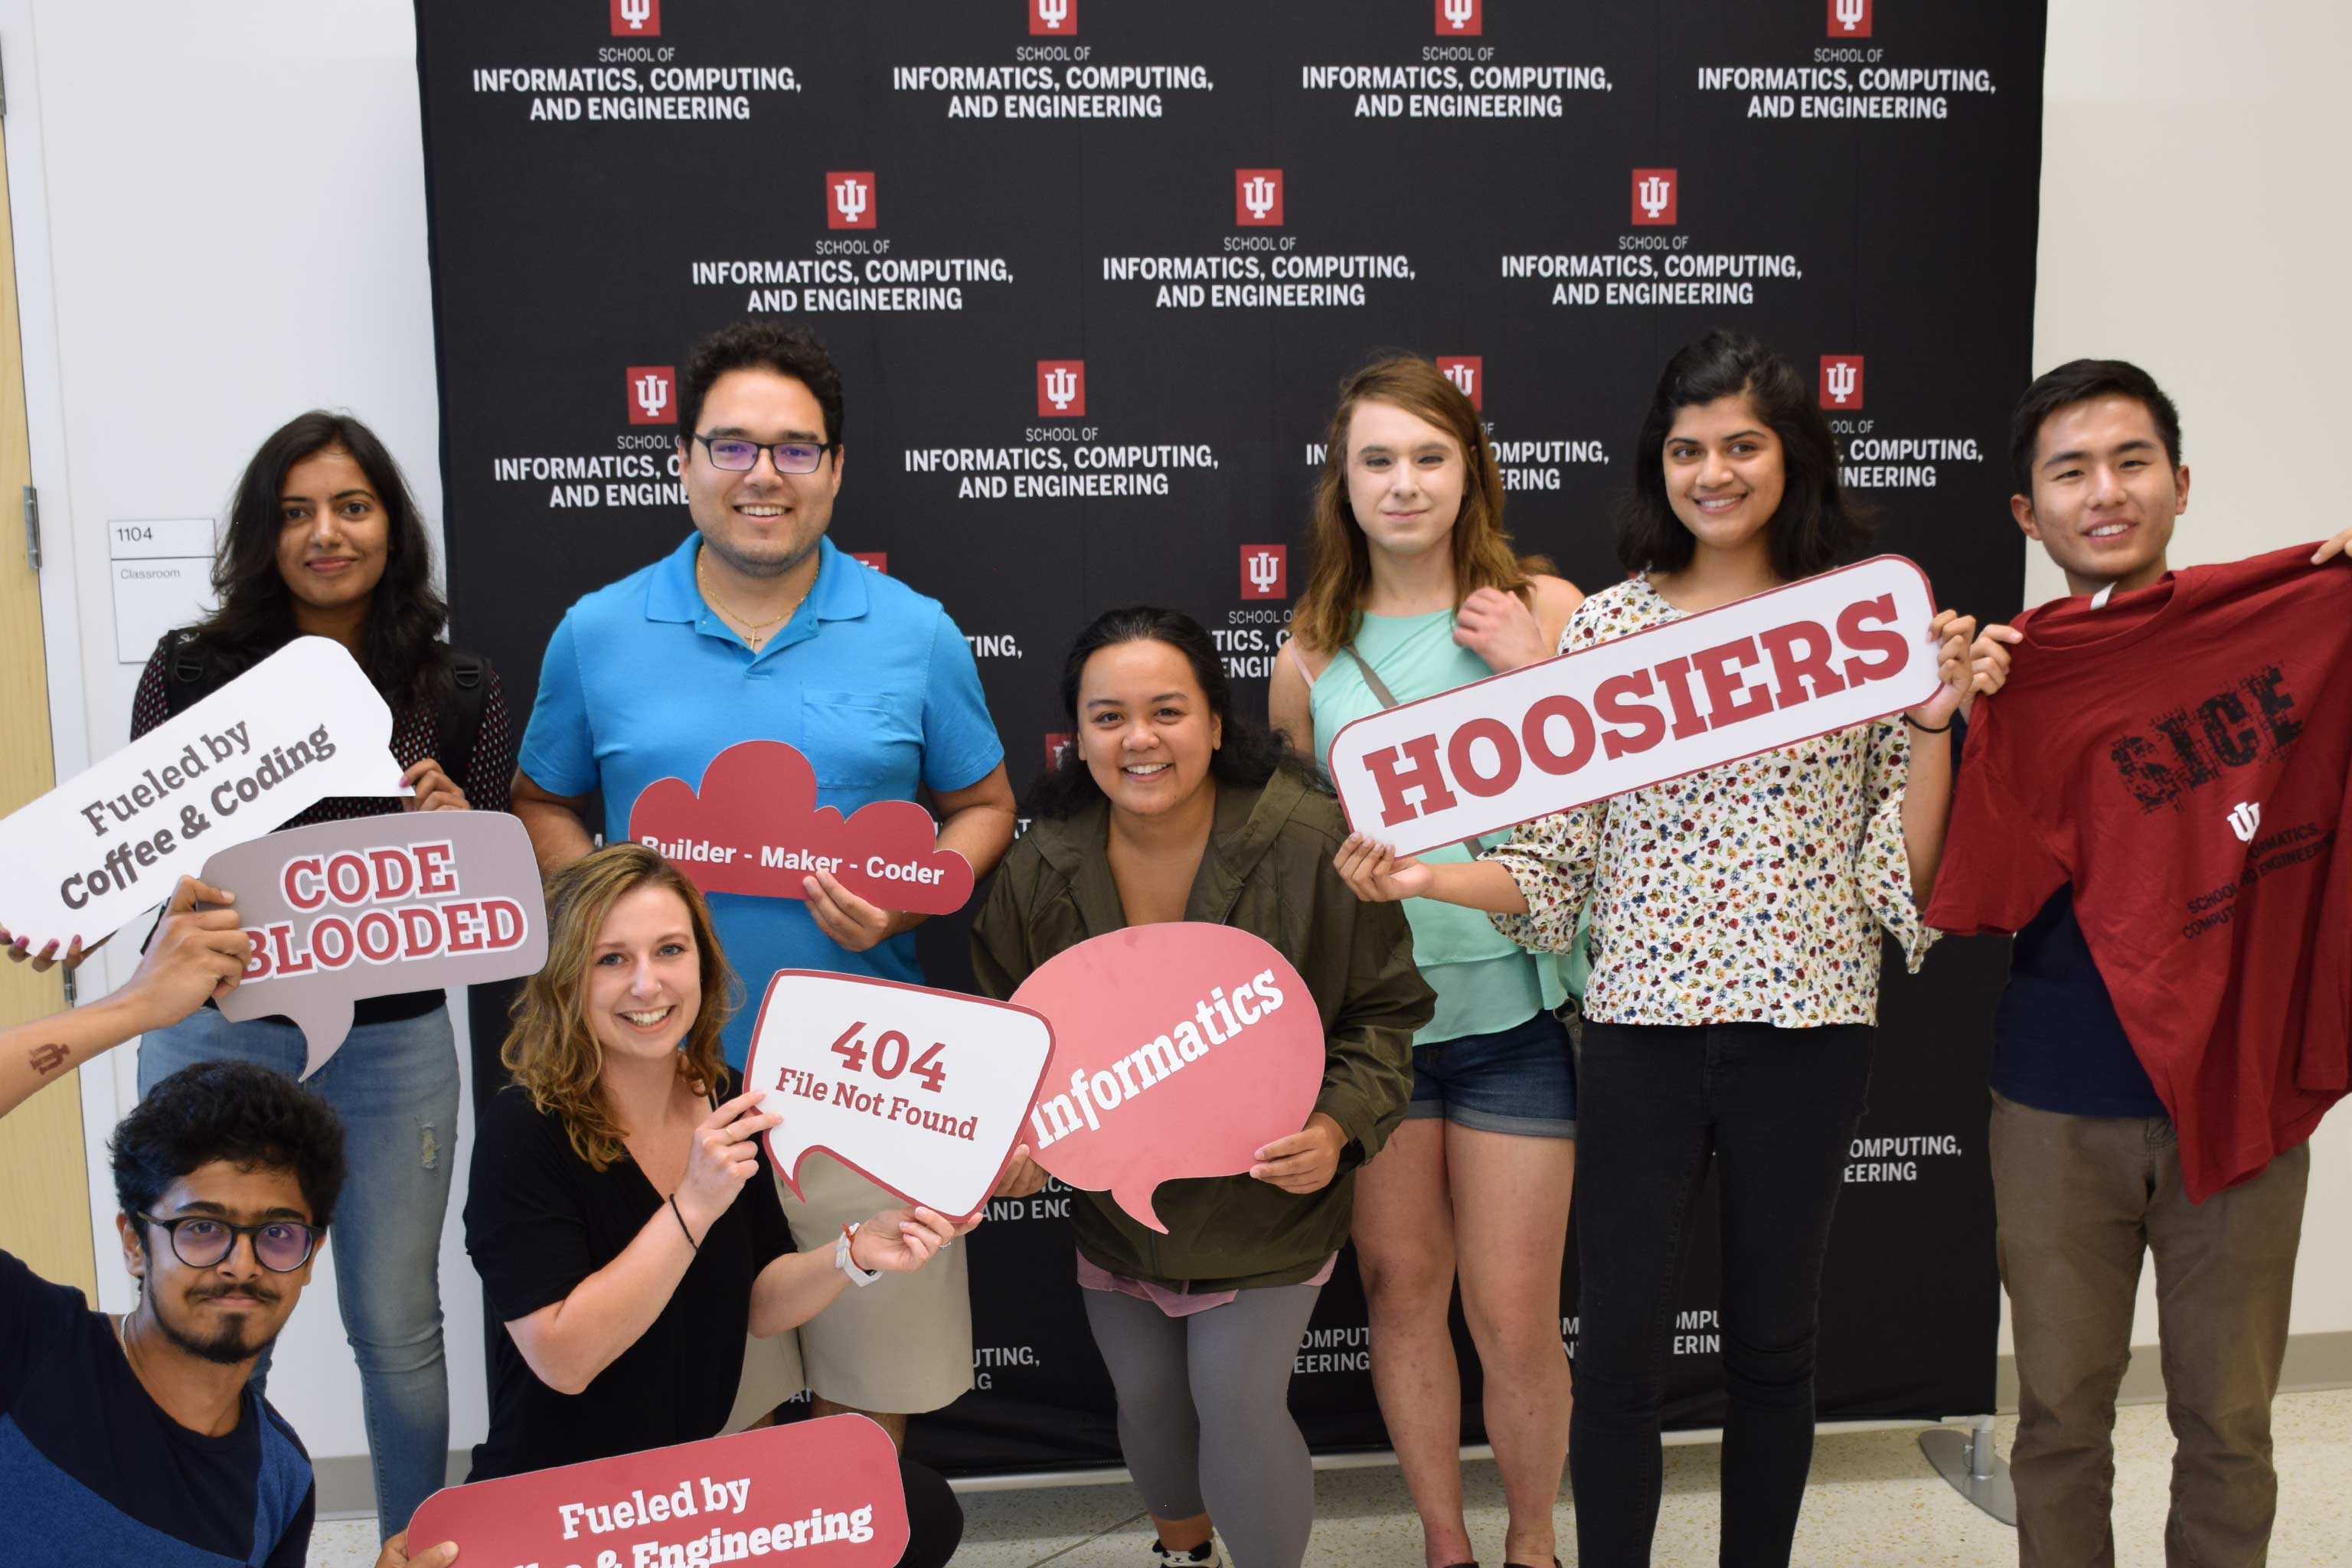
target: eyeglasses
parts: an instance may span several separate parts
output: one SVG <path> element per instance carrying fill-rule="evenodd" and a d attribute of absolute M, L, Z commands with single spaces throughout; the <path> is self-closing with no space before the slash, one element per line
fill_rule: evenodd
<path fill-rule="evenodd" d="M 257 1225 L 237 1225 L 208 1215 L 190 1215 L 169 1220 L 139 1212 L 136 1218 L 166 1231 L 173 1252 L 182 1264 L 193 1268 L 211 1268 L 230 1256 L 239 1237 L 252 1237 L 255 1258 L 266 1269 L 285 1274 L 299 1269 L 311 1258 L 322 1232 L 317 1227 L 299 1222 L 271 1221 Z"/>
<path fill-rule="evenodd" d="M 714 468 L 731 472 L 750 471 L 756 466 L 760 452 L 770 452 L 772 463 L 779 473 L 803 474 L 816 471 L 828 447 L 824 445 L 800 441 L 761 443 L 735 437 L 712 437 L 698 434 L 692 438 L 703 445 Z"/>

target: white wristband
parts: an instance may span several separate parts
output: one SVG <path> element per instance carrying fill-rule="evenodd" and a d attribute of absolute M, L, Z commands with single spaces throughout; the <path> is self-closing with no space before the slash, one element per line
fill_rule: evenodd
<path fill-rule="evenodd" d="M 853 1237 L 861 1226 L 857 1225 L 845 1226 L 835 1247 L 835 1265 L 860 1288 L 872 1284 L 882 1277 L 879 1270 L 869 1271 L 861 1268 L 853 1261 L 851 1245 Z"/>

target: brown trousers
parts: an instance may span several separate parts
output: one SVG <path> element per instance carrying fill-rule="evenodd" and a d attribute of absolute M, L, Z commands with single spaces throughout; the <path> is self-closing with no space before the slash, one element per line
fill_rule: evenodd
<path fill-rule="evenodd" d="M 2307 1144 L 2279 1155 L 2258 1179 L 2191 1205 L 2182 1187 L 2175 1130 L 2168 1119 L 2089 1118 L 2026 1108 L 1994 1094 L 1990 1139 L 2001 1274 L 2011 1300 L 2021 1389 L 2019 1428 L 2011 1464 L 2019 1512 L 2021 1568 L 2110 1568 L 2115 1561 L 2111 1521 L 2115 1400 L 2126 1367 L 2143 1254 L 2155 1254 L 2160 1351 L 2175 1454 L 2165 1552 L 2169 1568 L 2257 1568 L 2265 1563 L 2277 1492 L 2269 1415 L 2282 1365 L 2309 1163 Z"/>

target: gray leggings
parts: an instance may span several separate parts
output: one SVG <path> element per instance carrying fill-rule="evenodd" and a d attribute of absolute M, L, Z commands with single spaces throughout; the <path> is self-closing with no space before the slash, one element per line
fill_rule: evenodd
<path fill-rule="evenodd" d="M 1103 1289 L 1081 1290 L 1095 1339 L 1116 1387 L 1121 1451 L 1152 1516 L 1183 1520 L 1209 1512 L 1232 1551 L 1236 1568 L 1299 1568 L 1314 1521 L 1314 1482 L 1308 1449 L 1286 1405 L 1293 1363 L 1321 1286 L 1301 1285 L 1242 1290 L 1233 1302 L 1174 1320 L 1146 1300 Z"/>

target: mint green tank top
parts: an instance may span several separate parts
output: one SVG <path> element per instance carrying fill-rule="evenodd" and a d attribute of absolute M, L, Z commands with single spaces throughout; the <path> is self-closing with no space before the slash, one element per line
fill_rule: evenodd
<path fill-rule="evenodd" d="M 1419 1046 L 1515 1027 L 1541 1009 L 1556 1008 L 1570 992 L 1557 955 L 1530 953 L 1499 933 L 1485 912 L 1414 898 L 1402 905 L 1413 935 L 1416 964 L 1437 996 L 1435 1015 L 1414 1037 Z M 1453 641 L 1455 621 L 1452 610 L 1411 616 L 1362 616 L 1353 647 L 1357 657 L 1368 662 L 1400 703 L 1430 697 L 1494 674 L 1483 659 Z M 1335 655 L 1310 688 L 1310 714 L 1319 755 L 1344 724 L 1381 710 L 1356 661 L 1343 653 Z M 1428 862 L 1468 861 L 1473 856 L 1456 843 L 1418 857 Z"/>

